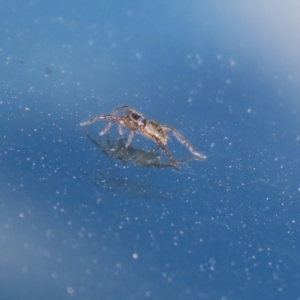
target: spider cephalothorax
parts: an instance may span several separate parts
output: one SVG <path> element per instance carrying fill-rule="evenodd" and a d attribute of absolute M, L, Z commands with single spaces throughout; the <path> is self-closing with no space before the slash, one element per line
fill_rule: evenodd
<path fill-rule="evenodd" d="M 107 120 L 108 123 L 104 129 L 100 134 L 101 135 L 105 134 L 110 128 L 113 123 L 118 123 L 119 127 L 119 133 L 123 136 L 122 127 L 126 127 L 130 132 L 127 140 L 126 147 L 128 147 L 132 140 L 134 135 L 134 132 L 137 131 L 147 138 L 155 141 L 160 147 L 167 156 L 170 162 L 174 167 L 178 167 L 178 164 L 173 158 L 166 146 L 167 142 L 167 132 L 171 131 L 176 138 L 184 145 L 188 148 L 191 153 L 198 159 L 204 160 L 206 156 L 200 153 L 195 151 L 193 147 L 178 132 L 172 127 L 166 125 L 162 125 L 157 122 L 153 120 L 148 120 L 140 113 L 136 111 L 127 105 L 123 105 L 116 108 L 111 114 L 99 115 L 88 120 L 80 123 L 80 126 L 84 126 L 92 123 L 99 120 Z M 117 114 L 122 111 L 126 113 L 123 115 L 119 115 Z"/>

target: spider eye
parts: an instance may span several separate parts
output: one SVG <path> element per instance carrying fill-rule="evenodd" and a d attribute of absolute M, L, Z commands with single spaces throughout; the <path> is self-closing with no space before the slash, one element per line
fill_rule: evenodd
<path fill-rule="evenodd" d="M 142 119 L 141 115 L 137 114 L 132 114 L 131 116 L 134 121 L 140 122 L 141 118 Z"/>

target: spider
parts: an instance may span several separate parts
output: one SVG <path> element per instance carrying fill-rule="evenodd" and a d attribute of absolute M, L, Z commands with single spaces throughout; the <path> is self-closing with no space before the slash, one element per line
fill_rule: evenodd
<path fill-rule="evenodd" d="M 123 135 L 122 127 L 128 128 L 130 132 L 125 147 L 128 147 L 133 139 L 134 133 L 136 131 L 140 132 L 143 136 L 149 139 L 154 140 L 166 155 L 168 157 L 170 164 L 177 168 L 179 167 L 178 162 L 175 160 L 173 158 L 166 146 L 168 137 L 166 132 L 171 131 L 174 136 L 185 146 L 186 146 L 191 153 L 198 159 L 202 160 L 206 158 L 205 155 L 195 151 L 193 147 L 189 143 L 179 132 L 172 127 L 167 125 L 161 125 L 156 121 L 152 120 L 148 120 L 140 113 L 136 111 L 128 105 L 118 106 L 111 114 L 98 115 L 86 121 L 80 123 L 80 126 L 84 126 L 95 122 L 101 120 L 107 120 L 108 122 L 103 131 L 100 132 L 100 135 L 107 133 L 113 123 L 118 123 L 119 131 L 120 135 Z M 121 116 L 117 114 L 122 111 L 126 113 Z"/>

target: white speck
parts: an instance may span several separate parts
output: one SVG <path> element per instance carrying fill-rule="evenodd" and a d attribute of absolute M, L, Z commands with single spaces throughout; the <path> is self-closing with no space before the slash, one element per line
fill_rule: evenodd
<path fill-rule="evenodd" d="M 210 270 L 213 271 L 215 270 L 216 261 L 212 258 L 209 260 L 210 266 Z"/>
<path fill-rule="evenodd" d="M 234 60 L 230 60 L 230 66 L 234 67 L 235 65 L 236 67 L 236 62 Z"/>
<path fill-rule="evenodd" d="M 140 52 L 136 52 L 136 54 L 135 54 L 137 59 L 140 60 L 142 59 L 142 56 Z"/>
<path fill-rule="evenodd" d="M 67 290 L 68 294 L 73 295 L 74 295 L 75 292 L 73 288 L 72 287 L 68 287 Z"/>
<path fill-rule="evenodd" d="M 135 253 L 131 256 L 135 259 L 139 258 L 138 257 L 138 254 L 136 253 Z"/>
<path fill-rule="evenodd" d="M 89 39 L 88 44 L 89 46 L 93 46 L 95 43 L 96 42 L 92 39 Z"/>

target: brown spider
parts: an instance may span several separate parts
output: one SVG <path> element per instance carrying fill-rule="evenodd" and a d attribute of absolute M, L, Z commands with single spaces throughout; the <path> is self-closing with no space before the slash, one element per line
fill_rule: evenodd
<path fill-rule="evenodd" d="M 118 123 L 119 128 L 119 132 L 122 136 L 122 127 L 125 127 L 129 129 L 130 133 L 127 140 L 126 147 L 128 147 L 133 139 L 134 133 L 136 131 L 140 132 L 144 136 L 149 139 L 154 140 L 160 147 L 169 159 L 171 165 L 177 168 L 178 164 L 173 158 L 166 146 L 167 142 L 167 138 L 166 132 L 171 131 L 176 138 L 184 145 L 185 145 L 192 154 L 198 159 L 202 160 L 206 158 L 206 156 L 200 153 L 195 151 L 188 141 L 183 138 L 175 129 L 171 127 L 166 125 L 162 125 L 157 122 L 153 120 L 148 120 L 140 113 L 136 111 L 127 105 L 123 105 L 116 108 L 111 114 L 99 115 L 92 118 L 86 121 L 80 123 L 80 126 L 84 126 L 95 122 L 101 120 L 107 120 L 108 122 L 103 131 L 100 132 L 100 136 L 101 135 L 105 134 L 110 128 L 113 123 Z M 121 111 L 125 111 L 125 115 L 118 115 L 116 114 Z"/>

